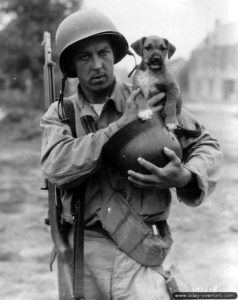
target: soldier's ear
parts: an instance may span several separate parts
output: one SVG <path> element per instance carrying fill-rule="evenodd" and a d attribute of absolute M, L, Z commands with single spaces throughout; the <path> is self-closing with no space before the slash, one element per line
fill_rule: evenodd
<path fill-rule="evenodd" d="M 144 42 L 146 38 L 144 37 L 140 38 L 140 39 L 136 41 L 131 44 L 131 48 L 140 56 L 142 56 L 143 52 L 143 48 Z"/>
<path fill-rule="evenodd" d="M 166 39 L 164 39 L 166 45 L 168 50 L 168 59 L 170 59 L 175 52 L 176 51 L 176 47 L 172 44 Z"/>

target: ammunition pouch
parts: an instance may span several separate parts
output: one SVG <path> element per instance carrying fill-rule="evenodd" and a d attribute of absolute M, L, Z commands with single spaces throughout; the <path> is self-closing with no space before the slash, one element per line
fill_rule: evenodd
<path fill-rule="evenodd" d="M 158 233 L 153 232 L 152 226 L 147 225 L 136 213 L 130 205 L 120 194 L 121 193 L 114 192 L 107 202 L 102 207 L 98 214 L 100 220 L 103 228 L 107 231 L 112 239 L 122 251 L 142 265 L 149 266 L 157 266 L 162 264 L 166 257 L 169 251 L 173 241 L 166 221 L 157 222 Z"/>

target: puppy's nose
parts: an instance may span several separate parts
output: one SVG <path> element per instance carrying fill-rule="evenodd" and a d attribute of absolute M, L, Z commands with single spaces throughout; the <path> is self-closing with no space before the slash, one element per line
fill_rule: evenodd
<path fill-rule="evenodd" d="M 156 55 L 153 56 L 149 59 L 148 66 L 149 64 L 150 68 L 155 69 L 160 69 L 163 63 L 163 61 L 161 57 L 162 56 Z"/>
<path fill-rule="evenodd" d="M 151 63 L 155 63 L 159 64 L 162 63 L 162 59 L 160 55 L 155 55 L 153 56 L 152 56 L 150 61 Z"/>

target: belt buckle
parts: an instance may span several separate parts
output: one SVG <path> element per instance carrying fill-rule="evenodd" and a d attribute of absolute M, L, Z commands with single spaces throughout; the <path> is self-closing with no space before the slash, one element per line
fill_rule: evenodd
<path fill-rule="evenodd" d="M 156 225 L 154 223 L 152 226 L 152 230 L 154 235 L 158 236 L 158 229 Z"/>

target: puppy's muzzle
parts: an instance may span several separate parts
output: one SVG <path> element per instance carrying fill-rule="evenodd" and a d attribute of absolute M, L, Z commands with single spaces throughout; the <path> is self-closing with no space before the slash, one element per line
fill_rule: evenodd
<path fill-rule="evenodd" d="M 157 69 L 161 68 L 162 64 L 163 64 L 163 60 L 162 60 L 161 56 L 157 55 L 153 55 L 155 56 L 150 57 L 148 61 L 148 63 L 149 67 L 153 69 Z"/>

